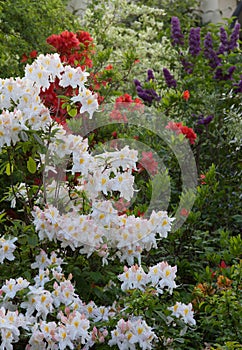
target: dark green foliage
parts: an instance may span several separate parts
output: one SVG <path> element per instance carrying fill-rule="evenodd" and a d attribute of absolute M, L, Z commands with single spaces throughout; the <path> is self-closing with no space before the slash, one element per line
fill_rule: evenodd
<path fill-rule="evenodd" d="M 46 43 L 46 38 L 52 34 L 58 34 L 65 30 L 71 31 L 76 29 L 80 29 L 76 17 L 66 10 L 67 0 L 41 0 L 37 1 L 27 0 L 0 0 L 0 7 L 0 77 L 4 78 L 12 76 L 21 76 L 23 71 L 23 64 L 20 62 L 23 54 L 29 55 L 31 51 L 36 50 L 40 53 L 45 53 L 51 50 Z"/>

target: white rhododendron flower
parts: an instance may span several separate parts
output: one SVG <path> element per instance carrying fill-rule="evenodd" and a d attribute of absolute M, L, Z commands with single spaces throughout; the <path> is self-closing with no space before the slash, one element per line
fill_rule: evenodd
<path fill-rule="evenodd" d="M 186 304 L 180 302 L 176 302 L 175 306 L 169 307 L 168 306 L 168 310 L 172 311 L 172 316 L 174 316 L 178 318 L 181 318 L 184 322 L 185 323 L 192 326 L 196 325 L 196 322 L 194 318 L 194 313 L 192 308 L 192 304 L 190 303 L 186 305 Z"/>
<path fill-rule="evenodd" d="M 11 261 L 15 259 L 13 253 L 16 248 L 16 245 L 13 243 L 17 241 L 17 237 L 15 237 L 11 239 L 5 239 L 3 235 L 1 238 L 0 236 L 0 263 L 4 263 L 4 259 L 10 260 Z"/>

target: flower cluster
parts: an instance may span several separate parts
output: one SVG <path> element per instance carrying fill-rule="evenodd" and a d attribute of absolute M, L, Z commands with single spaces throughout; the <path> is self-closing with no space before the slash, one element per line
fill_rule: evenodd
<path fill-rule="evenodd" d="M 111 332 L 112 338 L 108 343 L 110 346 L 117 345 L 119 349 L 129 349 L 136 350 L 136 343 L 141 349 L 145 350 L 152 349 L 153 345 L 152 343 L 156 341 L 157 338 L 151 327 L 148 326 L 145 321 L 139 318 L 133 318 L 127 321 L 122 319 L 117 323 L 116 329 Z"/>
<path fill-rule="evenodd" d="M 150 68 L 147 72 L 147 75 L 146 84 L 144 84 L 144 87 L 142 87 L 141 82 L 137 79 L 134 80 L 134 85 L 135 83 L 137 93 L 140 98 L 146 103 L 150 106 L 154 100 L 159 102 L 161 100 L 161 96 L 159 96 L 155 90 L 150 85 L 155 82 L 153 81 L 155 80 L 153 71 Z"/>
<path fill-rule="evenodd" d="M 174 16 L 173 16 L 171 20 L 171 34 L 172 44 L 175 45 L 183 45 L 184 43 L 184 36 L 181 31 L 180 24 L 180 22 L 178 18 Z"/>
<path fill-rule="evenodd" d="M 201 51 L 204 56 L 208 61 L 209 66 L 214 70 L 216 69 L 214 76 L 214 79 L 219 80 L 231 80 L 235 69 L 234 65 L 228 68 L 226 68 L 228 73 L 224 73 L 222 67 L 222 59 L 221 55 L 227 55 L 238 47 L 238 43 L 240 30 L 240 25 L 238 22 L 235 27 L 229 39 L 226 31 L 222 26 L 220 29 L 220 40 L 219 47 L 215 50 L 211 32 L 207 32 L 204 39 L 203 46 L 203 50 L 201 47 L 200 27 L 190 29 L 188 41 L 189 41 L 189 54 L 194 57 L 198 56 Z M 181 32 L 179 19 L 173 16 L 171 25 L 172 35 L 172 41 L 173 45 L 183 45 L 183 35 Z M 184 57 L 184 53 L 179 50 L 180 60 L 185 70 L 188 74 L 192 73 L 194 66 L 194 61 L 190 62 Z M 167 86 L 176 84 L 168 76 L 168 82 L 171 81 L 172 82 L 167 84 Z M 166 73 L 167 77 L 168 75 L 167 71 Z"/>
<path fill-rule="evenodd" d="M 116 98 L 114 107 L 110 115 L 111 120 L 116 120 L 120 122 L 128 122 L 127 116 L 127 112 L 131 112 L 139 109 L 142 108 L 143 103 L 139 98 L 135 98 L 133 101 L 132 97 L 129 94 L 125 93 L 125 94 L 120 96 Z"/>
<path fill-rule="evenodd" d="M 27 64 L 25 70 L 25 77 L 21 79 L 1 79 L 0 84 L 0 109 L 7 109 L 15 107 L 15 111 L 11 113 L 7 111 L 1 115 L 1 126 L 4 130 L 2 132 L 2 143 L 6 143 L 9 145 L 11 139 L 15 144 L 18 139 L 19 131 L 26 130 L 27 126 L 35 130 L 44 129 L 51 121 L 51 115 L 48 107 L 52 106 L 52 117 L 55 117 L 60 111 L 60 100 L 57 96 L 54 88 L 57 78 L 59 87 L 71 90 L 71 94 L 70 103 L 76 103 L 79 109 L 79 113 L 88 112 L 91 117 L 98 107 L 97 96 L 84 86 L 90 73 L 83 71 L 81 67 L 72 67 L 68 65 L 63 66 L 59 56 L 56 52 L 55 54 L 39 55 L 35 61 L 31 65 Z M 79 89 L 76 94 L 74 89 Z M 64 116 L 67 111 L 63 111 Z"/>
<path fill-rule="evenodd" d="M 12 344 L 18 342 L 21 334 L 28 335 L 26 349 L 63 349 L 81 346 L 86 350 L 90 349 L 93 345 L 101 343 L 107 340 L 109 347 L 117 345 L 120 350 L 129 348 L 136 349 L 136 343 L 142 349 L 153 349 L 153 343 L 157 341 L 157 336 L 142 318 L 131 316 L 126 322 L 123 316 L 123 310 L 116 309 L 115 305 L 109 306 L 98 306 L 92 301 L 84 303 L 75 292 L 75 288 L 71 281 L 71 275 L 66 279 L 62 271 L 63 260 L 52 251 L 49 255 L 42 249 L 30 268 L 39 270 L 34 278 L 34 285 L 21 277 L 14 279 L 6 280 L 0 289 L 0 300 L 1 304 L 0 315 L 0 330 L 2 339 L 1 348 L 12 349 Z M 135 265 L 129 269 L 125 266 L 124 273 L 117 277 L 122 281 L 122 290 L 133 288 L 142 289 L 150 284 L 155 287 L 158 293 L 162 293 L 166 286 L 171 293 L 176 286 L 174 282 L 176 267 L 171 267 L 165 261 L 149 268 L 149 273 L 145 274 L 142 268 Z M 175 306 L 167 308 L 173 312 L 171 316 L 180 317 L 187 325 L 195 325 L 191 304 L 187 305 L 177 302 Z M 120 314 L 115 328 L 109 332 L 106 327 L 111 318 L 115 318 Z M 21 302 L 18 308 L 17 303 Z M 21 312 L 17 312 L 17 307 Z"/>
<path fill-rule="evenodd" d="M 175 302 L 177 303 L 173 306 L 172 307 L 168 307 L 168 310 L 172 311 L 172 316 L 174 316 L 178 318 L 180 318 L 187 324 L 193 326 L 197 323 L 196 322 L 194 318 L 194 313 L 192 309 L 192 304 L 190 303 L 187 305 L 183 303 L 179 302 Z"/>
<path fill-rule="evenodd" d="M 167 129 L 175 131 L 177 135 L 182 134 L 188 139 L 189 139 L 190 144 L 194 144 L 197 136 L 193 129 L 183 125 L 183 123 L 179 122 L 177 123 L 173 122 L 169 122 L 165 129 Z"/>
<path fill-rule="evenodd" d="M 104 308 L 104 312 L 101 313 L 94 303 L 91 306 L 91 312 L 88 304 L 84 304 L 79 298 L 75 292 L 74 287 L 71 283 L 70 278 L 66 280 L 60 266 L 62 262 L 56 255 L 54 251 L 49 258 L 43 250 L 41 254 L 36 256 L 36 262 L 32 264 L 32 268 L 38 268 L 39 272 L 34 279 L 35 284 L 31 286 L 28 281 L 20 277 L 16 279 L 7 280 L 0 290 L 0 298 L 2 306 L 0 310 L 0 328 L 2 339 L 1 348 L 12 349 L 12 343 L 19 341 L 20 332 L 19 327 L 31 334 L 26 349 L 47 349 L 51 348 L 56 349 L 66 349 L 66 347 L 74 348 L 74 344 L 86 344 L 86 349 L 89 348 L 88 344 L 93 345 L 95 342 L 91 340 L 90 329 L 90 320 L 104 319 L 109 316 L 109 309 Z M 21 300 L 24 295 L 24 300 L 20 305 L 22 313 L 17 312 L 16 297 Z M 51 282 L 51 287 L 46 288 L 46 284 Z M 47 321 L 49 316 L 51 316 L 51 321 Z"/>
<path fill-rule="evenodd" d="M 20 334 L 19 328 L 24 326 L 25 328 L 28 323 L 28 322 L 25 316 L 17 311 L 13 311 L 7 310 L 3 305 L 0 309 L 0 334 L 2 341 L 1 345 L 1 349 L 13 349 L 13 347 L 12 343 L 14 342 L 14 343 L 18 342 Z"/>
<path fill-rule="evenodd" d="M 143 250 L 149 250 L 153 247 L 157 247 L 156 238 L 156 233 L 161 237 L 166 237 L 171 228 L 172 219 L 168 217 L 166 212 L 153 212 L 149 220 L 137 217 L 124 215 L 119 215 L 110 202 L 106 201 L 93 203 L 93 211 L 88 215 L 78 215 L 73 212 L 61 215 L 57 209 L 51 205 L 43 211 L 37 207 L 33 213 L 34 219 L 34 224 L 39 235 L 40 240 L 60 240 L 62 247 L 70 246 L 73 250 L 79 248 L 82 254 L 87 254 L 88 257 L 95 252 L 103 258 L 103 262 L 108 263 L 107 259 L 111 249 L 115 251 L 121 262 L 126 260 L 131 266 L 136 258 L 141 264 L 141 254 Z"/>
<path fill-rule="evenodd" d="M 124 267 L 124 273 L 118 276 L 119 280 L 123 282 L 120 288 L 125 291 L 131 289 L 139 289 L 143 291 L 149 286 L 154 287 L 157 293 L 163 294 L 163 290 L 166 286 L 170 294 L 172 294 L 174 288 L 178 287 L 177 286 L 174 280 L 176 278 L 177 266 L 172 267 L 166 262 L 161 262 L 156 265 L 149 267 L 149 272 L 146 274 L 141 266 L 135 265 L 131 266 L 130 268 Z"/>
<path fill-rule="evenodd" d="M 198 27 L 196 28 L 191 28 L 189 34 L 189 52 L 192 56 L 196 56 L 200 53 L 201 49 L 200 44 L 200 28 Z"/>
<path fill-rule="evenodd" d="M 153 153 L 151 152 L 142 152 L 142 157 L 138 164 L 137 168 L 139 169 L 139 172 L 143 171 L 144 169 L 149 173 L 152 175 L 154 175 L 157 173 L 158 169 L 158 164 L 153 157 Z"/>
<path fill-rule="evenodd" d="M 92 61 L 89 55 L 93 53 L 94 44 L 93 46 L 93 39 L 88 32 L 82 31 L 78 31 L 77 33 L 69 32 L 67 30 L 57 35 L 53 34 L 47 38 L 47 43 L 51 45 L 60 55 L 62 62 L 68 63 L 70 65 L 78 65 L 83 67 L 81 68 L 88 67 L 92 68 Z"/>
<path fill-rule="evenodd" d="M 163 73 L 166 83 L 169 88 L 176 88 L 177 84 L 177 82 L 174 77 L 167 68 L 163 68 Z"/>

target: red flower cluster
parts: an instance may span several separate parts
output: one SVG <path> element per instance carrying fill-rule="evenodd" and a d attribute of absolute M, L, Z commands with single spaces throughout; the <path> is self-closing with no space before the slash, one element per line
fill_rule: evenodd
<path fill-rule="evenodd" d="M 103 87 L 108 86 L 106 85 L 112 81 L 112 73 L 109 71 L 112 71 L 113 67 L 111 64 L 107 66 L 101 71 L 96 73 L 90 72 L 90 77 L 91 85 L 89 86 L 90 90 L 92 90 L 96 92 L 98 96 L 98 101 L 99 105 L 103 102 L 104 98 L 105 97 L 101 96 L 99 90 Z"/>
<path fill-rule="evenodd" d="M 94 46 L 93 43 L 93 39 L 88 32 L 83 31 L 79 31 L 76 33 L 65 31 L 60 34 L 53 34 L 47 38 L 46 42 L 55 48 L 55 49 L 60 55 L 62 62 L 65 62 L 71 65 L 78 65 L 83 68 L 88 67 L 92 67 L 92 61 L 89 54 L 93 54 L 93 50 Z"/>
<path fill-rule="evenodd" d="M 125 94 L 116 98 L 114 110 L 110 113 L 110 116 L 112 120 L 116 120 L 122 122 L 128 122 L 127 115 L 123 112 L 129 112 L 133 110 L 136 110 L 143 106 L 143 102 L 138 98 L 132 99 L 132 98 L 129 94 L 125 93 Z"/>
<path fill-rule="evenodd" d="M 53 46 L 57 52 L 60 56 L 61 60 L 64 64 L 68 64 L 75 67 L 80 66 L 83 70 L 87 67 L 92 67 L 92 61 L 90 57 L 94 52 L 92 51 L 94 46 L 93 43 L 93 39 L 88 32 L 83 31 L 79 31 L 76 33 L 65 31 L 58 35 L 54 34 L 47 38 L 47 43 Z M 42 100 L 46 107 L 47 107 L 51 110 L 52 118 L 61 124 L 65 126 L 67 117 L 68 119 L 68 114 L 65 108 L 62 107 L 66 101 L 60 101 L 57 95 L 73 96 L 73 89 L 70 87 L 65 88 L 64 92 L 62 87 L 59 86 L 59 79 L 57 79 L 52 83 L 51 83 L 49 88 L 44 91 L 42 91 L 40 95 Z"/>
<path fill-rule="evenodd" d="M 176 132 L 176 134 L 180 134 L 182 133 L 188 140 L 189 138 L 190 144 L 194 144 L 197 137 L 197 136 L 193 129 L 186 126 L 181 123 L 182 122 L 177 123 L 173 122 L 169 122 L 167 126 L 166 125 L 166 129 L 168 129 L 172 130 Z"/>
<path fill-rule="evenodd" d="M 37 50 L 34 50 L 30 52 L 29 55 L 25 54 L 22 55 L 22 57 L 21 62 L 24 63 L 28 61 L 29 59 L 33 59 L 37 57 L 38 53 Z"/>
<path fill-rule="evenodd" d="M 157 173 L 158 169 L 158 163 L 154 160 L 152 152 L 142 152 L 142 158 L 138 164 L 139 173 L 140 172 L 144 170 L 144 169 L 149 173 L 152 175 L 154 175 Z"/>
<path fill-rule="evenodd" d="M 202 174 L 200 174 L 200 179 L 201 185 L 205 185 L 206 184 L 205 179 L 206 179 L 206 175 Z"/>

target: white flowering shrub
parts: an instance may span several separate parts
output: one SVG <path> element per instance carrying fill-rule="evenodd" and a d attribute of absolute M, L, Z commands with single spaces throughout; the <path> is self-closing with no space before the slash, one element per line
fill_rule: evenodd
<path fill-rule="evenodd" d="M 165 343 L 167 327 L 176 333 L 176 322 L 184 327 L 195 325 L 191 304 L 176 303 L 166 300 L 178 286 L 175 281 L 177 268 L 163 261 L 149 267 L 142 266 L 142 255 L 157 247 L 157 242 L 168 236 L 173 220 L 166 211 L 153 211 L 148 218 L 119 212 L 115 205 L 120 198 L 130 202 L 136 191 L 134 173 L 137 168 L 138 152 L 127 145 L 119 150 L 95 153 L 90 150 L 88 140 L 80 135 L 71 133 L 51 118 L 51 110 L 45 106 L 41 99 L 41 92 L 46 90 L 57 78 L 60 87 L 71 88 L 72 94 L 67 95 L 67 102 L 90 120 L 99 108 L 97 97 L 87 86 L 89 74 L 79 66 L 75 68 L 62 63 L 58 54 L 39 55 L 32 64 L 26 66 L 25 75 L 22 79 L 18 78 L 0 79 L 0 145 L 4 161 L 3 166 L 6 176 L 12 179 L 5 198 L 20 215 L 10 224 L 3 226 L 6 232 L 0 238 L 1 283 L 0 288 L 0 349 L 86 349 L 96 348 L 105 349 L 115 346 L 119 349 L 154 349 L 158 342 Z M 66 274 L 70 262 L 80 257 L 87 263 L 98 260 L 98 269 L 107 269 L 108 265 L 114 264 L 114 270 L 108 284 L 102 290 L 103 295 L 114 288 L 117 300 L 111 304 L 99 305 L 92 300 L 85 300 L 78 294 L 72 274 Z M 146 314 L 150 302 L 152 314 L 158 306 L 165 314 L 157 325 L 151 323 L 152 317 Z M 43 177 L 43 184 L 29 180 L 39 174 Z M 142 312 L 136 308 L 134 302 L 147 303 Z M 25 176 L 25 182 L 13 176 L 21 170 Z M 123 262 L 129 266 L 121 273 Z M 75 182 L 69 183 L 70 176 L 75 176 Z M 145 294 L 148 300 L 143 300 Z"/>
<path fill-rule="evenodd" d="M 93 1 L 86 11 L 80 23 L 85 27 L 88 28 L 95 40 L 97 53 L 101 58 L 105 59 L 105 51 L 107 62 L 117 68 L 120 74 L 120 78 L 124 83 L 123 88 L 127 92 L 127 88 L 133 90 L 132 81 L 127 80 L 127 75 L 132 72 L 132 78 L 143 79 L 144 75 L 149 67 L 162 76 L 162 69 L 168 57 L 173 56 L 173 49 L 168 38 L 164 35 L 163 26 L 163 19 L 166 15 L 164 10 L 125 0 L 119 1 L 115 0 L 99 2 Z"/>

